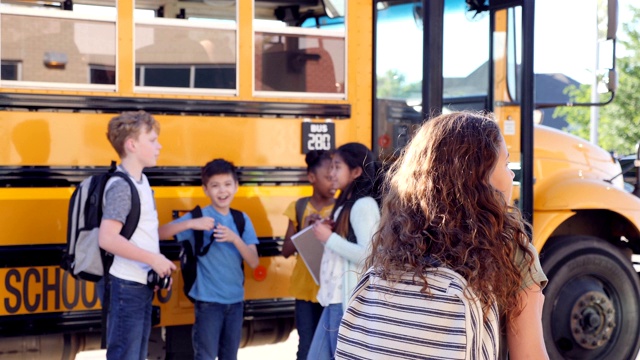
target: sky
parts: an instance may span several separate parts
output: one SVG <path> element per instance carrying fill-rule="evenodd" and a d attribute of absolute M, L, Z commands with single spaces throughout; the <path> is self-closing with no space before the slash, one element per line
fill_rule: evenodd
<path fill-rule="evenodd" d="M 539 73 L 562 73 L 582 83 L 588 83 L 592 77 L 592 71 L 598 63 L 596 52 L 597 34 L 592 24 L 596 15 L 595 1 L 590 0 L 544 0 L 536 2 L 536 23 L 534 72 Z M 617 36 L 622 36 L 622 23 L 629 21 L 631 16 L 629 9 L 632 0 L 619 0 L 619 16 Z M 611 54 L 610 50 L 607 52 L 603 43 L 601 52 L 603 55 L 600 61 L 600 67 L 610 67 L 611 57 L 606 55 Z M 558 11 L 551 11 L 553 6 Z"/>
<path fill-rule="evenodd" d="M 536 0 L 536 9 L 534 67 L 535 73 L 562 73 L 582 83 L 591 83 L 597 63 L 596 38 L 596 0 Z M 443 72 L 445 77 L 465 77 L 488 60 L 488 44 L 484 30 L 488 25 L 487 17 L 481 15 L 468 21 L 448 20 L 445 16 L 445 31 Z M 421 80 L 421 72 L 411 69 L 421 69 L 421 49 L 415 46 L 408 48 L 406 44 L 422 44 L 422 32 L 410 21 L 393 21 L 398 19 L 390 15 L 384 29 L 379 27 L 378 74 L 383 73 L 388 69 L 407 69 L 405 76 L 408 83 Z M 619 25 L 630 19 L 629 5 L 634 0 L 619 0 Z M 605 60 L 610 63 L 612 56 L 603 56 L 599 67 L 606 65 Z M 622 32 L 622 27 L 618 25 L 618 37 Z M 398 36 L 402 36 L 403 41 L 398 41 Z"/>

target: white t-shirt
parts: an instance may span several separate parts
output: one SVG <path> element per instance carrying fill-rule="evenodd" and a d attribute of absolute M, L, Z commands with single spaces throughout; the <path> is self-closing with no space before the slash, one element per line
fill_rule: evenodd
<path fill-rule="evenodd" d="M 130 240 L 131 243 L 147 251 L 154 253 L 159 253 L 158 217 L 152 190 L 146 177 L 143 173 L 140 183 L 130 176 L 137 189 L 141 206 L 139 223 Z M 105 194 L 103 200 L 103 219 L 109 219 L 118 221 L 124 224 L 127 215 L 131 207 L 131 194 L 129 185 L 122 179 L 118 177 L 113 177 L 107 183 Z M 114 256 L 114 261 L 108 273 L 121 279 L 147 284 L 147 275 L 151 267 L 147 264 L 118 256 Z"/>

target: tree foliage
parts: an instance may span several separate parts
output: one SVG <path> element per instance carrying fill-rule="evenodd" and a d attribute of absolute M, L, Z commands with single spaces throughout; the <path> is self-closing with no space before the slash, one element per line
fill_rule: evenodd
<path fill-rule="evenodd" d="M 640 8 L 631 6 L 630 10 L 633 15 L 631 21 L 622 27 L 626 35 L 621 42 L 625 49 L 625 53 L 617 58 L 617 66 L 619 81 L 614 101 L 610 104 L 600 108 L 599 130 L 599 145 L 607 150 L 616 152 L 620 154 L 629 154 L 635 152 L 636 143 L 640 142 L 640 93 L 637 89 L 640 89 Z M 565 115 L 569 125 L 564 130 L 583 138 L 589 139 L 590 127 L 590 111 L 588 107 L 563 107 L 555 109 L 553 117 Z M 584 102 L 590 102 L 591 87 L 587 85 L 581 85 L 580 87 L 570 86 L 565 89 L 565 93 L 569 95 L 572 101 L 577 103 Z M 606 94 L 602 98 L 606 99 L 610 95 Z"/>
<path fill-rule="evenodd" d="M 378 98 L 395 99 L 408 99 L 414 97 L 420 97 L 421 91 L 421 82 L 418 82 L 407 84 L 405 76 L 395 69 L 389 70 L 382 76 L 377 76 L 377 94 Z"/>

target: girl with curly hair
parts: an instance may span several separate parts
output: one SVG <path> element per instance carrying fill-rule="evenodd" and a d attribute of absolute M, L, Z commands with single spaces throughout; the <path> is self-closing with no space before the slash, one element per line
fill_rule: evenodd
<path fill-rule="evenodd" d="M 469 112 L 458 112 L 439 116 L 426 122 L 420 129 L 387 174 L 379 232 L 373 237 L 371 253 L 366 260 L 367 273 L 395 285 L 408 278 L 420 294 L 401 294 L 397 291 L 384 293 L 368 284 L 359 284 L 349 306 L 355 302 L 355 293 L 362 287 L 374 293 L 373 297 L 384 303 L 394 296 L 427 296 L 430 290 L 426 274 L 435 267 L 442 267 L 453 271 L 466 279 L 466 285 L 480 303 L 485 326 L 493 308 L 506 340 L 511 359 L 548 359 L 542 334 L 541 315 L 544 297 L 541 291 L 548 281 L 541 268 L 536 250 L 531 243 L 527 231 L 527 225 L 518 209 L 510 205 L 514 174 L 509 167 L 509 154 L 498 125 L 491 117 Z M 387 321 L 361 315 L 353 315 L 364 323 L 360 336 L 366 338 L 358 345 L 374 345 L 381 339 L 376 337 L 381 328 L 366 328 Z M 412 346 L 405 337 L 413 326 L 421 327 L 428 324 L 411 324 L 421 317 L 415 315 L 400 327 L 407 330 L 399 338 L 397 350 L 405 351 Z M 338 352 L 347 357 L 350 350 L 342 351 L 350 345 L 345 325 L 354 326 L 343 321 L 340 330 Z M 494 339 L 492 355 L 480 358 L 496 358 L 499 340 Z M 419 349 L 425 343 L 419 343 L 414 349 Z"/>
<path fill-rule="evenodd" d="M 344 306 L 357 282 L 358 276 L 363 270 L 364 260 L 370 252 L 370 243 L 380 219 L 380 210 L 377 202 L 378 176 L 379 167 L 371 151 L 361 143 L 349 143 L 339 147 L 333 155 L 331 175 L 335 188 L 341 191 L 332 211 L 332 221 L 323 220 L 314 222 L 313 229 L 315 237 L 325 245 L 320 270 L 320 287 L 317 298 L 324 308 L 312 340 L 308 355 L 309 360 L 333 359 L 336 348 L 338 330 L 344 311 Z"/>

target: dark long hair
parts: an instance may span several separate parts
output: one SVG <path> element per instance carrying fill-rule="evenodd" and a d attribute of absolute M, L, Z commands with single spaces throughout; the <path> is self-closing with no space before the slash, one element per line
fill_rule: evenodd
<path fill-rule="evenodd" d="M 528 248 L 529 238 L 525 229 L 527 225 L 518 210 L 506 202 L 502 193 L 491 185 L 490 177 L 498 161 L 502 137 L 497 123 L 489 117 L 474 113 L 462 112 L 443 115 L 428 121 L 421 127 L 388 174 L 382 208 L 380 230 L 372 240 L 373 251 L 366 261 L 367 267 L 373 266 L 383 277 L 393 279 L 395 273 L 409 271 L 426 283 L 424 271 L 434 260 L 462 275 L 484 306 L 485 315 L 494 300 L 508 324 L 522 311 L 518 296 L 523 278 L 519 265 L 514 262 L 516 251 L 522 251 L 531 266 L 534 256 Z"/>
<path fill-rule="evenodd" d="M 373 197 L 376 201 L 380 201 L 380 189 L 381 177 L 379 173 L 380 167 L 373 154 L 367 147 L 362 144 L 353 142 L 345 144 L 339 147 L 334 153 L 342 158 L 347 166 L 352 170 L 360 167 L 362 170 L 362 174 L 354 180 L 345 190 L 341 192 L 336 202 L 332 213 L 332 217 L 337 209 L 341 207 L 340 213 L 336 221 L 335 232 L 352 242 L 356 242 L 355 236 L 349 222 L 349 217 L 352 206 L 358 199 L 369 196 Z"/>

